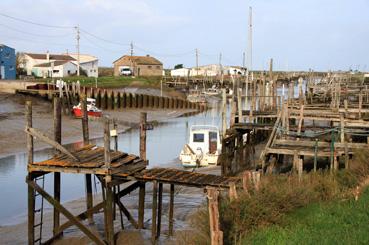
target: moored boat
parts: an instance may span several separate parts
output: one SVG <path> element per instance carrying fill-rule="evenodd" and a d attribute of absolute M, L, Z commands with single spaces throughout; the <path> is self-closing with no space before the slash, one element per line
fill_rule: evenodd
<path fill-rule="evenodd" d="M 199 167 L 213 165 L 217 165 L 219 156 L 221 151 L 221 143 L 220 138 L 219 131 L 218 127 L 210 125 L 193 125 L 190 130 L 190 138 L 189 143 L 184 145 L 179 158 L 181 160 L 183 167 Z"/>
<path fill-rule="evenodd" d="M 87 113 L 89 117 L 101 117 L 102 115 L 102 110 L 98 109 L 95 104 L 96 102 L 96 100 L 92 98 L 87 98 Z M 80 102 L 77 106 L 73 106 L 73 113 L 75 117 L 79 118 L 83 117 L 83 115 L 82 106 Z"/>

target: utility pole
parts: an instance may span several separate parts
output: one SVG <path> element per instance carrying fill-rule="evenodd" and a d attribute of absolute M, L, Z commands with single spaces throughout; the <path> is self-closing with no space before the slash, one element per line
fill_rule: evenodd
<path fill-rule="evenodd" d="M 198 76 L 199 65 L 198 62 L 198 50 L 196 47 L 195 51 L 196 55 L 196 76 Z"/>
<path fill-rule="evenodd" d="M 252 69 L 252 8 L 250 5 L 249 10 L 249 28 L 248 45 L 248 69 L 251 73 Z"/>
<path fill-rule="evenodd" d="M 220 72 L 221 80 L 220 81 L 222 86 L 223 84 L 223 74 L 222 59 L 222 53 L 220 53 L 219 56 L 219 64 Z"/>
<path fill-rule="evenodd" d="M 79 25 L 75 27 L 76 31 L 77 49 L 77 76 L 80 76 L 80 32 Z"/>
<path fill-rule="evenodd" d="M 243 53 L 243 59 L 242 63 L 243 65 L 242 66 L 244 70 L 245 68 L 245 55 L 246 55 L 244 51 Z"/>
<path fill-rule="evenodd" d="M 131 42 L 130 45 L 130 55 L 133 56 L 134 49 L 133 42 Z"/>

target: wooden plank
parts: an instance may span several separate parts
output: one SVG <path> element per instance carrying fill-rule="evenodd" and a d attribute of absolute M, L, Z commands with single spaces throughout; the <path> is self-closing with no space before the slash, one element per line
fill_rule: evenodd
<path fill-rule="evenodd" d="M 138 224 L 134 219 L 132 215 L 131 215 L 127 209 L 120 200 L 121 199 L 116 199 L 116 203 L 117 203 L 120 209 L 124 214 L 127 218 L 130 223 L 137 229 L 139 228 Z"/>
<path fill-rule="evenodd" d="M 78 162 L 80 161 L 78 157 L 74 155 L 61 145 L 53 140 L 50 139 L 45 135 L 39 131 L 33 128 L 29 127 L 28 126 L 25 130 L 26 133 L 32 135 L 32 136 L 37 138 L 50 145 L 67 155 L 73 159 Z"/>

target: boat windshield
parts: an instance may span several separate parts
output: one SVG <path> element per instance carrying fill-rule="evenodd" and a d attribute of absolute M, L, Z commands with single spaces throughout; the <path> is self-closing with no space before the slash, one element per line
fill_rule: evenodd
<path fill-rule="evenodd" d="M 204 142 L 204 134 L 202 133 L 194 133 L 193 136 L 193 142 Z"/>

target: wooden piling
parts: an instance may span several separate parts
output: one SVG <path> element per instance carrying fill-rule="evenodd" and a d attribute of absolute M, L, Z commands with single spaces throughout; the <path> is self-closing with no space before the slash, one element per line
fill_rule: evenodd
<path fill-rule="evenodd" d="M 140 184 L 139 191 L 139 196 L 138 213 L 138 227 L 139 229 L 143 229 L 144 227 L 144 219 L 145 201 L 145 182 L 141 182 Z"/>
<path fill-rule="evenodd" d="M 173 218 L 174 210 L 174 193 L 175 189 L 174 184 L 170 184 L 170 192 L 169 209 L 169 229 L 169 236 L 172 236 L 173 234 L 173 228 L 174 222 Z"/>
<path fill-rule="evenodd" d="M 147 117 L 147 113 L 145 112 L 141 112 L 140 117 L 140 158 L 144 160 L 146 160 L 146 129 Z"/>
<path fill-rule="evenodd" d="M 108 118 L 105 118 L 104 125 L 104 153 L 105 167 L 109 169 L 110 169 L 111 160 L 110 153 L 110 132 L 109 125 L 110 123 Z"/>
<path fill-rule="evenodd" d="M 219 216 L 218 201 L 219 191 L 216 189 L 212 187 L 206 187 L 208 202 L 209 221 L 210 231 L 211 241 L 211 245 L 222 245 L 223 243 L 223 233 L 220 229 Z"/>
<path fill-rule="evenodd" d="M 160 237 L 161 229 L 162 207 L 162 203 L 163 187 L 163 183 L 159 183 L 158 198 L 158 206 L 157 223 L 157 231 L 156 238 L 158 239 Z"/>
<path fill-rule="evenodd" d="M 56 97 L 55 96 L 53 101 L 54 123 L 54 139 L 57 143 L 61 144 L 62 126 L 61 108 L 60 99 Z M 54 199 L 60 202 L 60 194 L 61 176 L 59 172 L 55 172 L 54 175 Z M 54 207 L 53 210 L 53 233 L 55 236 L 57 232 L 60 225 L 60 214 L 58 210 Z M 54 151 L 58 152 L 58 149 Z"/>
<path fill-rule="evenodd" d="M 157 181 L 154 180 L 152 184 L 153 186 L 152 199 L 153 197 L 152 204 L 152 228 L 151 226 L 152 232 L 151 236 L 152 244 L 154 244 L 156 243 L 156 229 L 157 211 L 157 193 L 158 185 Z"/>

